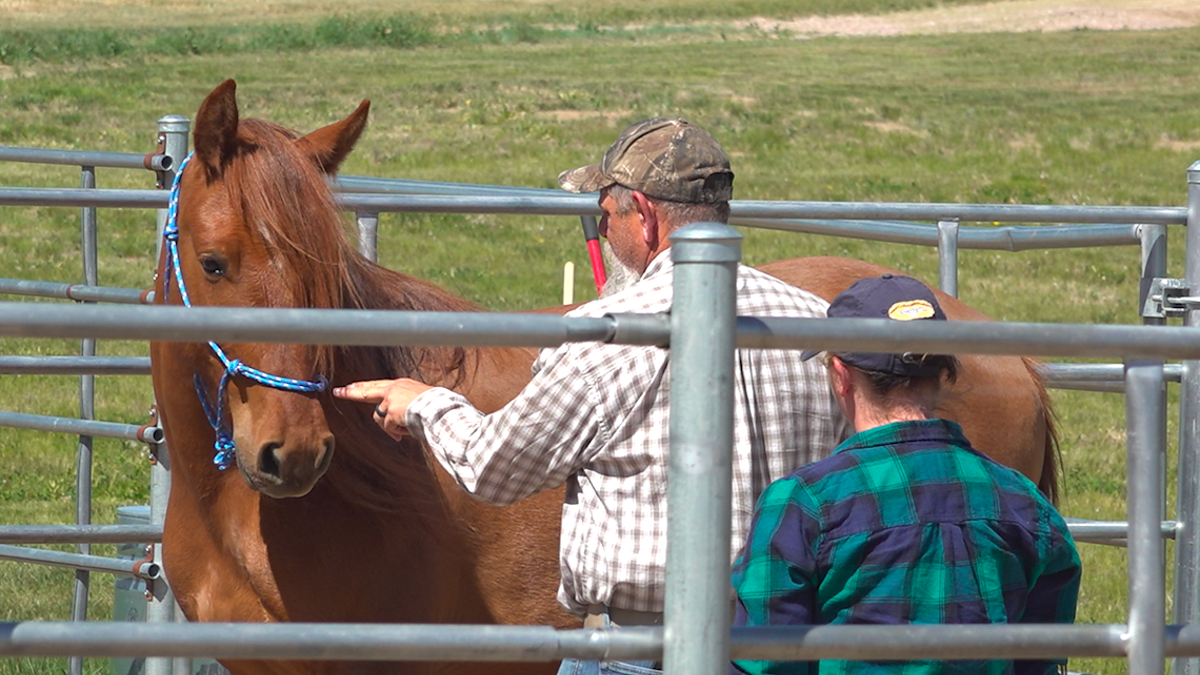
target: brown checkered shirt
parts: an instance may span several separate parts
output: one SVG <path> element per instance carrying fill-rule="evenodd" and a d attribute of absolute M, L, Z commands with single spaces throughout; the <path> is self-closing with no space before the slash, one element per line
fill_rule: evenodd
<path fill-rule="evenodd" d="M 642 611 L 662 611 L 664 603 L 667 514 L 666 508 L 670 378 L 669 351 L 653 347 L 588 343 L 570 343 L 542 351 L 533 366 L 534 378 L 515 399 L 499 411 L 484 416 L 462 396 L 442 388 L 423 393 L 408 408 L 406 424 L 468 492 L 487 502 L 507 505 L 537 492 L 568 484 L 562 517 L 560 603 L 580 616 L 591 603 Z M 850 432 L 831 395 L 823 367 L 815 360 L 801 362 L 798 350 L 739 350 L 736 357 L 732 561 L 743 542 L 757 497 L 772 482 L 802 465 L 828 455 Z M 738 273 L 737 310 L 743 316 L 825 317 L 826 302 L 817 297 L 743 265 Z M 654 259 L 638 283 L 620 293 L 579 306 L 570 315 L 597 317 L 620 312 L 655 313 L 670 309 L 673 265 L 667 250 Z"/>

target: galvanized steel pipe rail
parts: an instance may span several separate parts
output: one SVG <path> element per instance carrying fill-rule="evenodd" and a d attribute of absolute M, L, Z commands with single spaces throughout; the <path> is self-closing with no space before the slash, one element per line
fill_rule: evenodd
<path fill-rule="evenodd" d="M 411 344 L 452 344 L 466 346 L 554 346 L 571 341 L 609 341 L 620 339 L 636 344 L 663 344 L 669 336 L 666 316 L 649 315 L 602 318 L 468 312 L 420 312 L 363 310 L 275 309 L 223 307 L 119 306 L 72 305 L 33 302 L 25 303 L 0 303 L 0 335 L 31 337 L 85 337 L 179 341 L 262 342 L 286 342 L 310 344 L 372 345 Z"/>
<path fill-rule="evenodd" d="M 163 154 L 145 154 L 113 152 L 64 150 L 0 146 L 0 161 L 61 165 L 81 167 L 139 169 L 147 169 L 159 171 L 169 169 L 172 163 L 171 158 Z"/>
<path fill-rule="evenodd" d="M 153 304 L 154 295 L 153 290 L 66 283 L 0 278 L 0 293 L 27 296 L 66 299 L 84 302 L 104 302 L 130 304 Z"/>
<path fill-rule="evenodd" d="M 964 249 L 1017 251 L 1102 246 L 1122 246 L 1139 244 L 1143 225 L 1111 224 L 1098 223 L 1089 225 L 1075 225 L 976 227 L 961 227 L 957 229 L 955 247 Z M 765 229 L 940 248 L 943 242 L 938 225 L 934 224 L 889 221 L 743 218 L 731 216 L 731 223 Z"/>
<path fill-rule="evenodd" d="M 1124 547 L 1128 544 L 1129 523 L 1122 521 L 1096 521 L 1071 518 L 1064 518 L 1071 534 L 1078 544 L 1082 542 Z M 1179 523 L 1175 521 L 1162 521 L 1157 528 L 1158 537 L 1163 540 L 1176 538 L 1180 527 Z"/>
<path fill-rule="evenodd" d="M 101 375 L 150 375 L 150 357 L 62 356 L 0 356 L 0 374 Z"/>
<path fill-rule="evenodd" d="M 809 319 L 766 317 L 738 317 L 738 348 L 778 348 L 835 349 L 840 351 L 901 352 L 917 349 L 930 353 L 963 353 L 1075 357 L 1152 357 L 1177 359 L 1196 358 L 1200 353 L 1200 328 L 1129 325 L 1057 324 L 1006 322 L 947 322 L 934 325 L 928 322 L 899 323 L 885 319 Z"/>
<path fill-rule="evenodd" d="M 566 193 L 559 189 L 474 184 L 451 182 L 442 182 L 407 179 L 396 179 L 355 176 L 339 176 L 330 181 L 331 188 L 338 192 L 348 193 L 419 194 L 446 195 L 491 195 L 562 196 Z"/>
<path fill-rule="evenodd" d="M 161 567 L 157 564 L 149 561 L 108 558 L 85 554 L 69 553 L 52 550 L 0 544 L 0 560 L 35 563 L 52 566 L 138 577 L 147 580 L 153 580 L 161 577 Z M 69 656 L 83 656 L 77 652 Z M 77 621 L 70 625 L 81 625 Z"/>
<path fill-rule="evenodd" d="M 1151 224 L 1186 224 L 1187 208 L 1181 207 L 955 204 L 749 200 L 731 200 L 733 216 L 740 218 L 791 219 L 887 220 L 899 218 L 934 222 L 953 219 L 976 222 L 1031 222 Z M 589 208 L 589 213 L 599 215 L 595 194 L 566 194 L 556 189 L 501 186 L 344 176 L 334 180 L 334 187 L 348 194 L 342 198 L 358 206 L 349 193 L 378 193 L 408 195 L 439 195 L 469 197 L 481 195 L 518 195 L 529 200 L 543 197 L 572 201 Z"/>
<path fill-rule="evenodd" d="M 158 190 L 112 189 L 88 188 L 36 188 L 0 187 L 0 206 L 44 206 L 165 209 L 167 204 L 168 196 L 165 192 Z"/>
<path fill-rule="evenodd" d="M 0 303 L 0 336 L 62 338 L 86 337 L 194 342 L 203 341 L 360 345 L 556 346 L 566 342 L 592 341 L 665 346 L 670 336 L 668 315 L 616 314 L 601 318 L 499 313 L 198 307 L 65 305 L 54 303 Z M 737 317 L 737 347 L 742 348 L 809 348 L 883 352 L 916 349 L 939 353 L 1014 354 L 1072 357 L 1136 356 L 1175 359 L 1200 359 L 1200 328 L 1118 325 L 974 322 L 958 321 L 935 325 L 918 322 L 898 323 L 882 319 L 833 319 L 761 317 Z"/>
<path fill-rule="evenodd" d="M 74 418 L 0 411 L 0 426 L 51 432 L 103 437 L 157 444 L 163 442 L 163 433 L 160 427 L 149 425 L 135 425 Z"/>
<path fill-rule="evenodd" d="M 781 220 L 792 219 L 870 221 L 882 220 L 933 221 L 952 219 L 975 222 L 1072 223 L 1079 224 L 1111 223 L 1118 224 L 1185 224 L 1186 209 L 1178 207 L 1064 206 L 959 204 L 853 203 L 837 202 L 785 202 L 733 200 L 731 204 L 731 218 L 748 224 L 760 220 Z M 342 208 L 362 212 L 424 212 L 557 215 L 600 215 L 594 195 L 517 194 L 512 196 L 415 194 L 411 195 L 344 193 L 337 197 Z"/>
<path fill-rule="evenodd" d="M 0 544 L 17 544 L 126 543 L 161 543 L 163 528 L 159 525 L 0 525 Z M 1127 545 L 1128 523 L 1121 521 L 1090 521 L 1067 518 L 1068 529 L 1077 542 L 1082 542 L 1121 546 Z M 1162 521 L 1159 531 L 1162 539 L 1174 539 L 1179 525 L 1173 521 Z"/>
<path fill-rule="evenodd" d="M 0 544 L 26 544 L 103 543 L 161 543 L 163 527 L 151 525 L 1 525 L 0 530 Z"/>
<path fill-rule="evenodd" d="M 1124 368 L 1122 364 L 1104 364 L 1044 363 L 1039 366 L 1040 372 L 1049 388 L 1118 393 L 1125 391 Z M 1164 379 L 1168 382 L 1181 383 L 1183 369 L 1181 364 L 1168 363 L 1163 365 Z"/>
<path fill-rule="evenodd" d="M 540 626 L 402 625 L 358 624 L 261 624 L 239 623 L 154 624 L 131 623 L 81 624 L 60 622 L 32 623 L 0 623 L 0 656 L 41 656 L 84 653 L 95 656 L 210 656 L 218 658 L 281 658 L 363 660 L 552 661 L 572 655 L 595 660 L 635 655 L 650 659 L 661 653 L 661 628 L 626 628 L 618 631 L 586 630 L 562 631 Z"/>
<path fill-rule="evenodd" d="M 760 220 L 787 220 L 886 221 L 890 220 L 933 221 L 952 219 L 971 222 L 1109 224 L 1186 224 L 1186 209 L 1182 207 L 1098 206 L 1071 206 L 810 202 L 782 202 L 733 200 L 731 204 L 732 218 L 747 224 L 755 224 Z M 341 193 L 336 200 L 343 209 L 359 212 L 471 213 L 535 215 L 600 215 L 595 196 L 549 192 L 545 194 L 526 191 L 520 188 L 498 188 L 493 192 L 478 194 L 409 194 Z M 79 206 L 142 208 L 166 208 L 167 194 L 158 190 L 0 187 L 0 206 Z"/>
<path fill-rule="evenodd" d="M 572 656 L 588 660 L 656 660 L 663 654 L 663 628 L 632 627 L 613 630 L 557 630 L 549 627 L 397 624 L 280 624 L 208 623 L 186 624 L 29 622 L 0 624 L 0 656 L 16 657 L 84 655 L 95 657 L 209 657 L 236 659 L 387 660 L 548 662 Z M 1131 645 L 1124 625 L 996 625 L 920 625 L 874 626 L 860 625 L 734 628 L 730 635 L 731 657 L 785 660 L 847 659 L 864 660 L 1052 658 L 1058 656 L 1083 657 L 1126 657 Z M 1166 626 L 1165 656 L 1200 656 L 1200 626 Z"/>

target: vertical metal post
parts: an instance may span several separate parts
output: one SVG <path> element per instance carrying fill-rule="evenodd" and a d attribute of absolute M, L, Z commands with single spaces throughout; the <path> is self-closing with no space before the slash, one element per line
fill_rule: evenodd
<path fill-rule="evenodd" d="M 1167 268 L 1168 234 L 1166 225 L 1138 225 L 1140 244 L 1141 273 L 1139 294 L 1137 307 L 1142 309 L 1145 305 L 1151 282 L 1155 278 L 1164 278 L 1168 277 Z M 1158 390 L 1158 394 L 1149 402 L 1145 412 L 1148 420 L 1154 420 L 1158 427 L 1158 432 L 1164 440 L 1159 448 L 1162 473 L 1159 478 L 1163 512 L 1166 513 L 1167 481 L 1167 445 L 1166 441 L 1168 418 L 1167 408 L 1168 402 L 1167 387 L 1163 386 Z M 1167 322 L 1165 318 L 1153 317 L 1143 317 L 1143 325 L 1165 326 Z M 1159 543 L 1165 560 L 1166 540 L 1160 537 Z"/>
<path fill-rule="evenodd" d="M 76 476 L 76 525 L 91 525 L 92 507 L 93 437 L 81 434 L 78 438 Z M 98 286 L 98 257 L 96 207 L 83 207 L 80 213 L 83 284 Z M 90 583 L 90 572 L 76 569 L 71 621 L 86 621 Z M 94 375 L 85 374 L 80 377 L 79 401 L 80 419 L 93 420 L 95 415 Z M 96 186 L 96 176 L 95 167 L 84 165 L 81 169 L 81 188 L 93 190 Z M 96 352 L 96 342 L 94 338 L 86 338 L 81 341 L 80 355 L 86 357 L 94 356 Z M 68 661 L 68 675 L 81 675 L 83 668 L 83 657 L 71 657 Z M 77 544 L 77 551 L 82 554 L 90 554 L 90 544 Z"/>
<path fill-rule="evenodd" d="M 359 241 L 359 251 L 372 262 L 378 262 L 377 248 L 378 244 L 378 213 L 356 213 Z"/>
<path fill-rule="evenodd" d="M 162 525 L 165 519 L 167 500 L 169 495 L 170 467 L 170 457 L 165 443 L 156 446 L 152 455 L 156 458 L 151 465 L 150 498 L 150 524 Z M 163 568 L 164 578 L 146 582 L 146 597 L 147 601 L 145 618 L 147 622 L 173 622 L 175 617 L 175 603 L 169 587 L 169 570 Z M 144 675 L 180 675 L 180 670 L 174 670 L 173 659 L 163 657 L 145 658 Z M 155 543 L 153 547 L 153 557 L 156 563 L 162 565 L 162 543 Z M 183 673 L 190 673 L 190 661 Z"/>
<path fill-rule="evenodd" d="M 664 667 L 669 675 L 723 675 L 729 668 L 731 495 L 733 424 L 733 393 L 737 264 L 741 256 L 741 235 L 729 226 L 712 223 L 700 223 L 684 227 L 671 235 L 674 270 L 674 297 L 671 315 L 670 459 L 669 463 L 667 569 L 664 639 Z"/>
<path fill-rule="evenodd" d="M 1127 425 L 1127 492 L 1129 528 L 1129 675 L 1162 675 L 1164 666 L 1165 648 L 1165 559 L 1161 528 L 1163 518 L 1162 465 L 1165 434 L 1151 410 L 1165 387 L 1162 361 L 1128 359 L 1125 365 Z"/>
<path fill-rule="evenodd" d="M 171 158 L 171 169 L 164 174 L 167 188 L 189 151 L 188 135 L 190 130 L 190 119 L 179 115 L 168 115 L 158 119 L 158 138 L 164 153 Z M 160 525 L 164 523 L 170 486 L 170 460 L 167 447 L 165 443 L 153 447 L 150 480 L 150 524 Z M 169 571 L 163 566 L 164 578 L 147 583 L 147 597 L 146 622 L 172 622 L 175 615 L 175 604 L 169 588 Z M 191 675 L 190 659 L 160 658 L 146 658 L 144 675 Z M 166 209 L 159 209 L 157 216 L 156 256 L 161 254 L 162 238 L 161 234 L 166 221 Z M 153 555 L 155 562 L 162 566 L 162 544 L 153 544 Z"/>
<path fill-rule="evenodd" d="M 190 119 L 179 115 L 166 115 L 158 120 L 158 142 L 164 154 L 171 158 L 170 169 L 163 172 L 163 178 L 165 182 L 165 188 L 169 189 L 176 171 L 188 154 L 188 136 L 190 129 Z M 167 209 L 159 209 L 157 213 L 156 262 L 161 252 L 162 240 L 161 233 L 166 221 Z"/>
<path fill-rule="evenodd" d="M 1176 571 L 1174 581 L 1174 624 L 1192 624 L 1200 622 L 1200 508 L 1200 378 L 1200 360 L 1183 360 L 1180 393 L 1180 432 L 1178 460 L 1176 521 L 1180 524 L 1176 539 Z M 1200 161 L 1189 167 L 1187 174 L 1188 186 L 1187 228 L 1185 259 L 1185 279 L 1189 289 L 1200 289 Z M 1174 675 L 1200 675 L 1200 660 L 1179 658 L 1174 661 Z M 1189 306 L 1185 312 L 1184 325 L 1191 327 L 1200 326 L 1200 310 Z"/>
<path fill-rule="evenodd" d="M 938 227 L 939 285 L 941 290 L 951 296 L 958 297 L 958 251 L 959 221 L 955 219 L 938 221 Z"/>

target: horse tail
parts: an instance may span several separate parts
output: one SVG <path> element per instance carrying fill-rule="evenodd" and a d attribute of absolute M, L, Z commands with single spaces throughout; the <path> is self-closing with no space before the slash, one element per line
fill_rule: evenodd
<path fill-rule="evenodd" d="M 1036 388 L 1044 429 L 1044 453 L 1042 471 L 1037 485 L 1053 504 L 1057 506 L 1060 494 L 1061 462 L 1061 449 L 1057 423 L 1057 416 L 1053 402 L 1047 390 L 1043 368 L 1035 359 L 1022 356 L 1022 360 Z"/>

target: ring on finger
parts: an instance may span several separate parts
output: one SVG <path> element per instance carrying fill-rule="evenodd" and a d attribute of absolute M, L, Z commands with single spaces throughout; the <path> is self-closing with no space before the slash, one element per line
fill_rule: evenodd
<path fill-rule="evenodd" d="M 381 418 L 385 418 L 387 415 L 387 409 L 382 408 L 382 404 L 375 406 L 374 413 L 375 415 Z"/>

